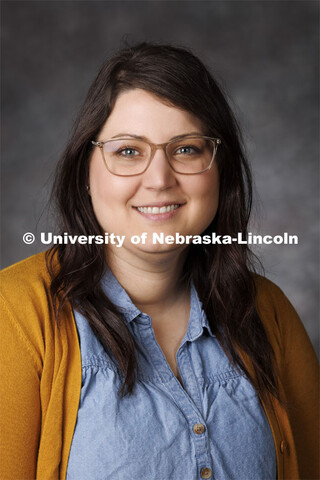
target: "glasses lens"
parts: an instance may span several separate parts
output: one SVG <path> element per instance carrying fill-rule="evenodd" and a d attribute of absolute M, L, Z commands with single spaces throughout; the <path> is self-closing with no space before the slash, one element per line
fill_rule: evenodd
<path fill-rule="evenodd" d="M 105 162 L 108 169 L 111 172 L 118 175 L 135 175 L 143 172 L 146 167 L 151 154 L 151 147 L 143 141 L 132 138 L 128 138 L 124 139 L 120 139 L 109 141 L 104 144 L 103 150 Z"/>
<path fill-rule="evenodd" d="M 167 152 L 170 163 L 176 172 L 188 174 L 199 173 L 205 170 L 209 167 L 215 153 L 216 147 L 214 141 L 212 140 L 200 137 L 187 137 L 180 140 L 170 143 L 167 148 Z"/>

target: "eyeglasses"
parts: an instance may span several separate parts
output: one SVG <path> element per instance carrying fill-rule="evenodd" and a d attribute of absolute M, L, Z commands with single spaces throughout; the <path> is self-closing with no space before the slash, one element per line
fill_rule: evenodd
<path fill-rule="evenodd" d="M 154 144 L 138 137 L 132 136 L 103 141 L 91 141 L 92 144 L 100 148 L 105 165 L 109 172 L 115 175 L 122 176 L 132 176 L 139 175 L 145 172 L 149 166 L 157 149 L 163 150 L 170 166 L 174 172 L 187 175 L 200 174 L 210 169 L 213 163 L 218 145 L 221 144 L 221 139 L 204 136 L 187 136 L 164 143 L 160 144 Z"/>

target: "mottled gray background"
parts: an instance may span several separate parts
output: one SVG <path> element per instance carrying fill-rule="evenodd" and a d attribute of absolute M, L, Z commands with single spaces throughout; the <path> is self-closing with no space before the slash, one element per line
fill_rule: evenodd
<path fill-rule="evenodd" d="M 265 246 L 256 250 L 261 256 L 268 276 L 284 290 L 300 314 L 316 348 L 318 344 L 318 275 L 319 255 L 317 240 L 319 223 L 318 200 L 319 109 L 318 84 L 318 65 L 319 1 L 298 1 L 2 1 L 2 208 L 1 213 L 3 238 L 1 260 L 4 267 L 46 248 L 40 244 L 23 245 L 22 233 L 48 231 L 50 224 L 45 208 L 56 162 L 63 149 L 77 111 L 101 62 L 120 47 L 125 35 L 129 42 L 146 40 L 177 43 L 189 47 L 209 65 L 227 91 L 243 128 L 255 178 L 257 210 L 251 231 L 274 234 L 287 232 L 299 235 L 299 246 Z"/>

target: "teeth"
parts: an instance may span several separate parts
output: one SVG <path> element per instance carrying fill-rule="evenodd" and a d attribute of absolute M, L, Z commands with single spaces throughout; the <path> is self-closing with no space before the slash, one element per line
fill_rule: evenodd
<path fill-rule="evenodd" d="M 143 213 L 159 214 L 163 213 L 167 213 L 179 208 L 180 205 L 178 204 L 172 204 L 174 205 L 165 206 L 158 208 L 160 207 L 137 207 L 138 210 Z"/>

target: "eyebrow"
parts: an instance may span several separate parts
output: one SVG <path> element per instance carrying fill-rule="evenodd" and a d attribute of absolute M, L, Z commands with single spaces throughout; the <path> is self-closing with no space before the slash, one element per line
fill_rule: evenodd
<path fill-rule="evenodd" d="M 114 139 L 122 137 L 130 137 L 142 140 L 150 141 L 147 137 L 143 136 L 141 136 L 129 133 L 120 133 L 110 138 Z M 201 136 L 204 134 L 203 133 L 195 131 L 194 132 L 190 132 L 171 137 L 169 141 L 173 140 L 177 140 L 185 137 L 192 136 Z"/>

